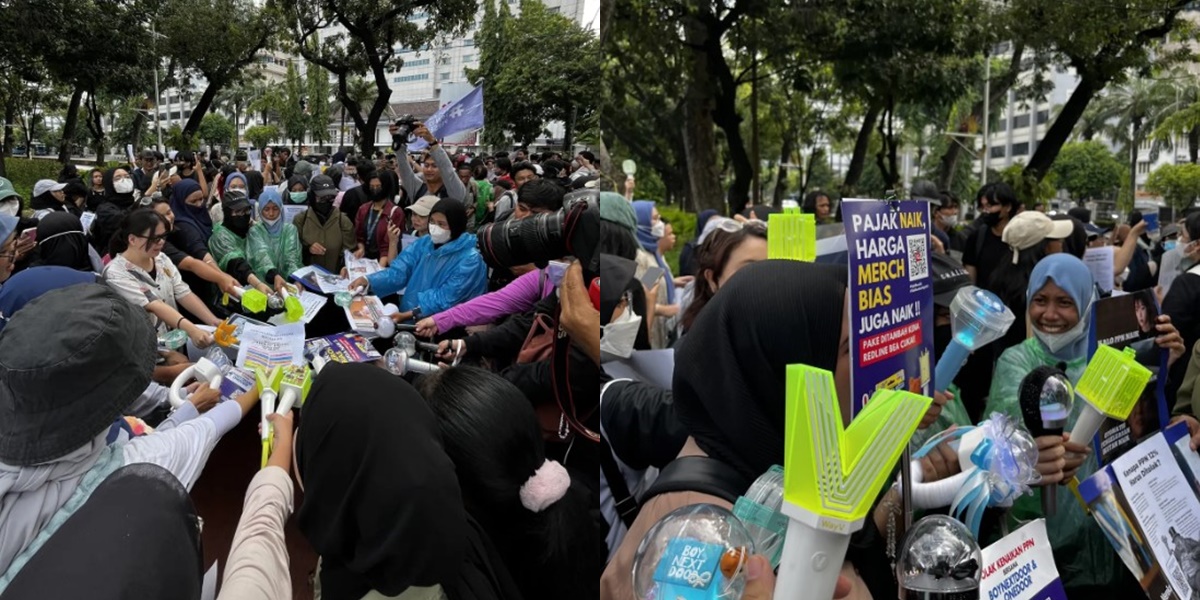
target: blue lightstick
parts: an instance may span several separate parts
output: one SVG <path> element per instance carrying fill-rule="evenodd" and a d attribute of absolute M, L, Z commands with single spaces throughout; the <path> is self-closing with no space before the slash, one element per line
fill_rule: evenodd
<path fill-rule="evenodd" d="M 970 353 L 1002 337 L 1016 320 L 1010 309 L 993 293 L 974 286 L 969 286 L 959 290 L 950 306 L 953 337 L 935 368 L 935 390 L 943 392 L 948 389 Z"/>

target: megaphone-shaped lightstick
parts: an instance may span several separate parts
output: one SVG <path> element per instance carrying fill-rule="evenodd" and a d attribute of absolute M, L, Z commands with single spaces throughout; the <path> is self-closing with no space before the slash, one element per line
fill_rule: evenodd
<path fill-rule="evenodd" d="M 959 290 L 950 306 L 953 337 L 935 368 L 935 390 L 943 392 L 947 390 L 971 353 L 1003 336 L 1011 326 L 1015 319 L 1013 314 L 994 293 L 973 286 L 968 286 Z"/>
<path fill-rule="evenodd" d="M 1087 443 L 1096 433 L 1106 417 L 1122 421 L 1128 418 L 1152 375 L 1151 371 L 1137 362 L 1134 349 L 1127 347 L 1123 352 L 1106 345 L 1100 345 L 1089 363 L 1076 387 L 1076 392 L 1086 402 L 1069 436 L 1077 443 Z"/>
<path fill-rule="evenodd" d="M 1025 427 L 1033 437 L 1050 436 L 1060 436 L 1072 410 L 1074 399 L 1074 388 L 1067 376 L 1057 368 L 1043 365 L 1033 369 L 1021 382 L 1018 397 Z M 1043 514 L 1048 517 L 1056 514 L 1056 484 L 1041 488 Z"/>
<path fill-rule="evenodd" d="M 289 291 L 289 286 L 285 286 L 280 290 L 279 295 L 282 299 L 285 312 L 288 321 L 298 321 L 302 319 L 304 315 L 304 308 L 297 296 L 299 291 L 294 288 Z"/>
<path fill-rule="evenodd" d="M 271 428 L 267 416 L 275 411 L 276 403 L 279 393 L 280 382 L 282 378 L 282 370 L 277 366 L 270 370 L 256 369 L 256 386 L 259 392 L 260 401 L 261 453 L 261 467 L 265 467 L 270 454 L 271 434 Z"/>
<path fill-rule="evenodd" d="M 789 209 L 781 213 L 773 213 L 768 216 L 768 227 L 771 233 L 768 239 L 768 257 L 772 259 L 782 259 L 812 262 L 816 259 L 816 223 L 814 214 L 800 214 L 798 209 Z"/>
<path fill-rule="evenodd" d="M 309 392 L 312 381 L 312 373 L 307 365 L 290 365 L 283 368 L 279 386 L 280 399 L 276 413 L 286 414 L 295 406 L 302 405 Z"/>
<path fill-rule="evenodd" d="M 803 365 L 789 365 L 787 369 L 784 494 L 782 510 L 789 520 L 775 591 L 776 598 L 831 598 L 852 533 L 862 527 L 877 493 L 882 487 L 931 403 L 931 398 L 901 391 L 879 389 L 847 429 L 844 425 L 832 375 L 827 371 Z"/>
<path fill-rule="evenodd" d="M 239 286 L 234 286 L 232 294 L 224 294 L 223 303 L 227 305 L 228 301 L 230 295 L 240 300 L 242 308 L 252 313 L 260 313 L 265 311 L 268 306 L 268 296 L 255 288 L 246 289 Z"/>
<path fill-rule="evenodd" d="M 199 382 L 208 384 L 211 389 L 216 390 L 220 388 L 223 378 L 222 367 L 206 357 L 202 357 L 196 362 L 182 371 L 172 384 L 168 397 L 173 409 L 187 401 L 183 393 L 184 384 L 194 378 Z"/>

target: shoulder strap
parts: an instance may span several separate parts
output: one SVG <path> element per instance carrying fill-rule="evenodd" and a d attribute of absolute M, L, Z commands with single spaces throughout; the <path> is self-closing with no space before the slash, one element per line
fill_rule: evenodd
<path fill-rule="evenodd" d="M 703 456 L 686 456 L 677 458 L 661 470 L 657 480 L 641 495 L 640 502 L 643 506 L 653 497 L 664 493 L 682 491 L 692 491 L 717 496 L 733 504 L 747 490 L 752 483 L 731 467 L 717 459 Z"/>
<path fill-rule="evenodd" d="M 612 450 L 602 435 L 601 441 L 600 462 L 601 470 L 607 482 L 615 504 L 615 508 L 621 521 L 625 524 L 627 528 L 631 527 L 640 510 L 640 506 L 628 487 L 624 477 L 612 454 Z"/>

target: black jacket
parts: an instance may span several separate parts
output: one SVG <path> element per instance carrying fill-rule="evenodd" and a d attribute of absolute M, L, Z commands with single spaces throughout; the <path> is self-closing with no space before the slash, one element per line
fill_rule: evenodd
<path fill-rule="evenodd" d="M 644 382 L 625 380 L 612 383 L 605 388 L 601 404 L 601 421 L 606 439 L 617 457 L 631 468 L 641 470 L 651 467 L 663 468 L 677 456 L 687 439 L 688 433 L 676 417 L 671 392 Z M 601 379 L 610 379 L 605 374 Z"/>

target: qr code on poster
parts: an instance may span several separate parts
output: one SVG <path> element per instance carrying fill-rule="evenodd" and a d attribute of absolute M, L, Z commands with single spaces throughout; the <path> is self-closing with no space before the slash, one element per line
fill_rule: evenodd
<path fill-rule="evenodd" d="M 914 281 L 927 278 L 928 276 L 927 236 L 918 234 L 908 236 L 907 241 L 909 268 L 909 280 Z"/>

